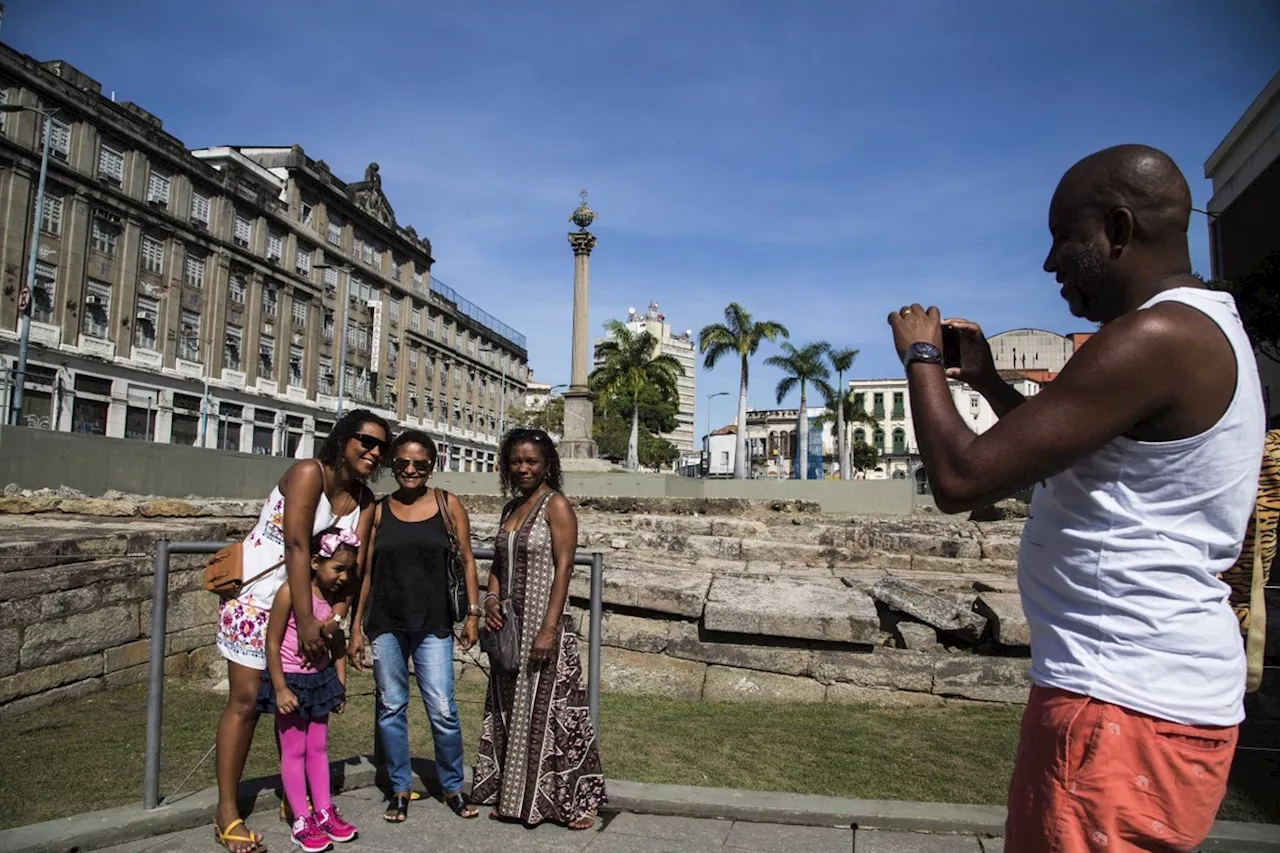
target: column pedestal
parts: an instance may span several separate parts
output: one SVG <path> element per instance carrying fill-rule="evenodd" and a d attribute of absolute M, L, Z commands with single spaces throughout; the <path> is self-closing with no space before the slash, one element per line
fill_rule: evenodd
<path fill-rule="evenodd" d="M 593 393 L 586 387 L 572 387 L 564 393 L 564 437 L 558 447 L 562 460 L 575 459 L 595 459 L 597 455 L 597 448 L 593 438 Z"/>

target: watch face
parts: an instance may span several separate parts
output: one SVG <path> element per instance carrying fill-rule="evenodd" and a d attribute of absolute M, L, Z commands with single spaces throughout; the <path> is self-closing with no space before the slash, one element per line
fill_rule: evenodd
<path fill-rule="evenodd" d="M 916 342 L 909 345 L 904 356 L 904 366 L 914 362 L 941 363 L 942 359 L 942 353 L 938 347 L 928 342 Z"/>

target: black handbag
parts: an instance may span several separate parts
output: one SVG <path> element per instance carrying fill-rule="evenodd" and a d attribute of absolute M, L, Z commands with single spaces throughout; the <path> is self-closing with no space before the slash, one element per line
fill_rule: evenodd
<path fill-rule="evenodd" d="M 449 611 L 454 624 L 464 621 L 468 614 L 469 602 L 464 566 L 454 523 L 448 505 L 448 492 L 437 488 L 435 494 L 450 543 L 450 548 L 446 560 Z"/>
<path fill-rule="evenodd" d="M 509 599 L 502 599 L 499 604 L 500 614 L 503 621 L 502 627 L 496 631 L 486 628 L 482 630 L 480 641 L 481 648 L 488 656 L 493 667 L 505 671 L 513 671 L 518 669 L 520 665 L 519 636 L 520 632 L 518 623 Z"/>

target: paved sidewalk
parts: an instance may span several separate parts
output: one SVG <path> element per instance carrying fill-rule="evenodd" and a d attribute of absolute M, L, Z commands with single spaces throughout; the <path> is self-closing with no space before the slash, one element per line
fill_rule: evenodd
<path fill-rule="evenodd" d="M 423 800 L 412 803 L 406 824 L 391 825 L 380 819 L 385 804 L 376 789 L 364 788 L 334 798 L 345 817 L 362 830 L 358 840 L 334 848 L 342 853 L 489 853 L 718 853 L 855 853 L 855 832 L 848 827 L 812 827 L 702 818 L 644 815 L 624 812 L 603 814 L 592 831 L 576 832 L 548 824 L 533 829 L 487 819 L 488 809 L 483 809 L 480 818 L 467 821 L 458 818 L 437 800 Z M 1000 839 L 983 839 L 970 835 L 933 835 L 904 832 L 858 831 L 856 838 L 856 853 L 1003 853 Z M 101 853 L 218 853 L 211 825 L 103 849 Z M 272 853 L 297 851 L 274 811 L 259 810 L 249 822 L 264 835 Z"/>

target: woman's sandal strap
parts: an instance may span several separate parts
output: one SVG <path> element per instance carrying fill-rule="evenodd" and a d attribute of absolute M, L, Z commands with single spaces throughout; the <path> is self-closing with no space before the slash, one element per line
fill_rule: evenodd
<path fill-rule="evenodd" d="M 456 815 L 465 819 L 475 818 L 479 816 L 479 811 L 470 804 L 462 793 L 459 793 L 445 796 L 445 802 Z"/>
<path fill-rule="evenodd" d="M 391 798 L 391 802 L 389 807 L 384 813 L 383 818 L 386 822 L 397 823 L 404 822 L 407 817 L 408 805 L 411 797 L 396 795 Z"/>

